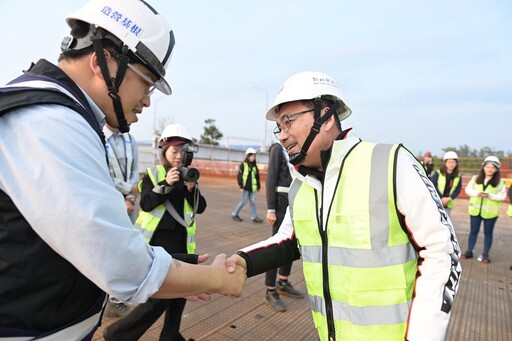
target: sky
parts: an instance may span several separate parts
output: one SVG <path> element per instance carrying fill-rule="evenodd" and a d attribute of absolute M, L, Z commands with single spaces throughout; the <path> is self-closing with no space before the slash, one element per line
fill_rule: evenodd
<path fill-rule="evenodd" d="M 225 135 L 220 144 L 270 144 L 274 139 L 272 132 L 275 123 L 264 120 L 265 112 L 272 103 L 281 84 L 293 74 L 303 71 L 322 71 L 336 79 L 344 94 L 343 100 L 352 110 L 352 115 L 342 123 L 343 128 L 352 127 L 362 139 L 373 142 L 402 143 L 417 156 L 427 150 L 442 157 L 443 148 L 467 145 L 474 150 L 486 147 L 512 153 L 511 135 L 512 121 L 512 2 L 508 0 L 497 1 L 405 0 L 323 0 L 279 0 L 269 1 L 201 0 L 191 1 L 147 0 L 164 17 L 174 32 L 176 43 L 166 77 L 173 90 L 171 97 L 156 92 L 152 97 L 152 105 L 145 110 L 131 130 L 138 141 L 151 140 L 154 129 L 169 123 L 185 123 L 193 137 L 198 139 L 203 132 L 206 119 L 214 119 L 216 127 Z M 41 57 L 56 63 L 62 38 L 70 34 L 64 18 L 82 5 L 85 0 L 20 0 L 0 2 L 0 25 L 2 52 L 0 67 L 0 83 L 5 84 Z"/>

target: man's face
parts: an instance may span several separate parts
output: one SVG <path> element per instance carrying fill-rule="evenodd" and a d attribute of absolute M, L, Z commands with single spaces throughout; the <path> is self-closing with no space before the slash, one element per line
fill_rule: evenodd
<path fill-rule="evenodd" d="M 313 118 L 312 112 L 309 112 L 293 116 L 293 114 L 305 111 L 311 109 L 311 108 L 298 101 L 283 104 L 280 108 L 276 122 L 281 128 L 281 132 L 279 135 L 279 140 L 281 144 L 287 151 L 289 155 L 300 153 L 301 149 L 309 134 L 314 121 Z M 319 153 L 318 134 L 310 146 L 307 152 L 307 156 L 301 164 L 307 167 L 314 168 L 320 168 L 321 166 Z"/>
<path fill-rule="evenodd" d="M 126 71 L 124 78 L 119 89 L 119 98 L 120 96 L 125 118 L 129 125 L 138 121 L 137 115 L 142 113 L 143 107 L 149 107 L 151 103 L 149 93 L 150 89 L 154 83 L 155 78 L 147 68 L 140 64 L 130 64 Z M 109 110 L 105 112 L 107 121 L 111 125 L 115 127 L 119 127 L 115 112 L 112 105 Z M 114 76 L 117 71 L 117 63 L 113 68 L 110 62 L 109 69 Z"/>

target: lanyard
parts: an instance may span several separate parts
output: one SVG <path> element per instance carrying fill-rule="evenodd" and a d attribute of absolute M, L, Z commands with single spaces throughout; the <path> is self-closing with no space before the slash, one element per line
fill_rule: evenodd
<path fill-rule="evenodd" d="M 123 145 L 124 151 L 123 155 L 126 161 L 124 165 L 124 170 L 121 166 L 119 158 L 119 154 L 116 148 L 116 143 L 111 143 L 109 138 L 106 142 L 107 155 L 111 164 L 113 169 L 114 177 L 118 178 L 121 177 L 125 182 L 128 181 L 131 176 L 131 168 L 133 160 L 133 146 L 131 136 L 127 133 L 122 134 L 123 140 Z M 112 135 L 114 142 L 117 135 Z"/>

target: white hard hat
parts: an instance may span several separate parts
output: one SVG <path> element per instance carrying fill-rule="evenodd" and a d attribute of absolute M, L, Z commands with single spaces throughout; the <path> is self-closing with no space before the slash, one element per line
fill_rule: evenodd
<path fill-rule="evenodd" d="M 283 83 L 276 97 L 272 107 L 267 111 L 266 116 L 267 120 L 276 121 L 278 114 L 276 111 L 280 105 L 289 102 L 301 100 L 311 100 L 315 98 L 320 97 L 334 101 L 339 101 L 341 105 L 336 112 L 340 121 L 346 119 L 351 113 L 351 109 L 343 102 L 341 91 L 334 79 L 325 73 L 308 71 L 295 74 Z"/>
<path fill-rule="evenodd" d="M 192 141 L 192 138 L 188 132 L 188 131 L 187 127 L 181 124 L 169 124 L 163 131 L 159 140 L 161 142 L 166 141 L 173 137 L 177 137 L 186 140 L 188 140 L 188 142 Z"/>
<path fill-rule="evenodd" d="M 500 167 L 500 163 L 499 159 L 495 156 L 489 156 L 485 158 L 482 164 L 482 166 L 484 166 L 488 163 L 489 163 L 493 164 L 498 170 Z"/>
<path fill-rule="evenodd" d="M 90 0 L 82 7 L 66 18 L 68 24 L 72 29 L 78 20 L 94 25 L 107 31 L 113 35 L 129 48 L 140 61 L 145 66 L 158 78 L 155 84 L 158 90 L 170 96 L 172 90 L 164 78 L 166 68 L 169 63 L 175 42 L 173 33 L 163 18 L 148 4 L 144 1 L 138 0 Z"/>
<path fill-rule="evenodd" d="M 247 149 L 245 153 L 246 155 L 251 154 L 256 154 L 256 150 L 254 148 L 251 147 L 247 148 Z"/>
<path fill-rule="evenodd" d="M 443 157 L 443 161 L 445 161 L 449 159 L 458 160 L 458 156 L 456 152 L 452 151 L 449 151 L 445 153 Z"/>

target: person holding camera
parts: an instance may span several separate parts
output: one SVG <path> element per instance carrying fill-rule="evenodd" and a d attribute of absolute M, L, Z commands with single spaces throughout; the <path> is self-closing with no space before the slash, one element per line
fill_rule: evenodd
<path fill-rule="evenodd" d="M 193 152 L 197 151 L 191 143 L 192 139 L 188 132 L 186 127 L 180 124 L 171 124 L 164 129 L 160 139 L 162 165 L 147 169 L 143 178 L 139 183 L 141 210 L 135 224 L 135 228 L 140 230 L 148 243 L 153 246 L 161 246 L 175 258 L 185 262 L 197 264 L 206 260 L 207 255 L 195 255 L 195 233 L 196 229 L 195 214 L 204 212 L 207 206 L 205 198 L 201 195 L 197 183 L 199 172 L 194 168 L 188 168 L 193 159 Z M 179 332 L 181 318 L 186 301 L 183 297 L 174 299 L 150 299 L 145 303 L 138 306 L 122 320 L 118 321 L 105 329 L 104 334 L 105 340 L 138 340 L 158 319 L 164 312 L 166 313 L 160 339 L 164 340 L 186 340 Z"/>

